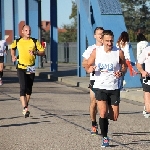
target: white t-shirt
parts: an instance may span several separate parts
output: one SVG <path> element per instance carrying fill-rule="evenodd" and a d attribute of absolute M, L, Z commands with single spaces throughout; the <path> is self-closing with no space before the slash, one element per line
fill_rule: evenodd
<path fill-rule="evenodd" d="M 146 47 L 146 48 L 141 51 L 143 52 L 139 55 L 138 59 L 138 63 L 141 64 L 145 63 L 145 71 L 149 73 L 150 75 L 150 46 Z"/>
<path fill-rule="evenodd" d="M 101 46 L 96 46 L 96 44 L 93 45 L 88 47 L 84 52 L 82 56 L 86 59 L 90 59 L 89 58 L 92 52 L 95 48 L 96 48 Z M 90 74 L 90 80 L 95 80 L 95 74 L 94 76 L 91 72 Z"/>
<path fill-rule="evenodd" d="M 5 40 L 0 40 L 0 56 L 4 56 L 4 52 L 6 48 L 7 44 Z"/>
<path fill-rule="evenodd" d="M 149 44 L 147 41 L 142 41 L 138 43 L 137 44 L 137 61 L 139 56 L 142 52 L 142 50 L 146 48 Z"/>
<path fill-rule="evenodd" d="M 103 46 L 100 47 L 96 49 L 96 54 L 95 65 L 97 66 L 95 72 L 95 79 L 94 86 L 92 87 L 101 89 L 112 90 L 119 89 L 120 87 L 120 79 L 115 76 L 114 73 L 115 72 L 120 70 L 119 57 L 119 52 L 120 50 L 118 48 L 114 47 L 113 48 L 110 52 L 106 53 Z"/>
<path fill-rule="evenodd" d="M 129 44 L 130 43 L 126 42 L 124 48 L 120 43 L 120 48 L 124 53 L 125 59 L 129 59 L 127 60 L 131 61 L 130 56 L 129 48 Z M 116 44 L 116 47 L 119 48 L 118 44 Z"/>

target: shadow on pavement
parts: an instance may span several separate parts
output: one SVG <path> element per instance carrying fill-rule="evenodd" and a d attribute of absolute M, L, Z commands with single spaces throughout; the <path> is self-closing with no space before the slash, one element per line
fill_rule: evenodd
<path fill-rule="evenodd" d="M 58 80 L 58 77 L 74 76 L 77 76 L 77 69 L 70 69 L 72 70 L 67 70 L 52 72 L 39 72 L 39 77 L 45 77 L 52 76 L 53 77 L 52 80 Z"/>
<path fill-rule="evenodd" d="M 139 111 L 137 112 L 121 112 L 118 114 L 141 114 L 143 112 Z"/>
<path fill-rule="evenodd" d="M 23 126 L 31 124 L 38 124 L 44 122 L 51 122 L 49 121 L 43 121 L 39 122 L 31 122 L 18 124 L 13 124 L 5 125 L 1 125 L 0 128 L 3 127 L 10 127 L 19 126 Z"/>
<path fill-rule="evenodd" d="M 129 133 L 112 133 L 113 136 L 117 136 L 130 135 L 149 135 L 150 133 L 150 132 L 133 132 Z"/>
<path fill-rule="evenodd" d="M 11 119 L 21 118 L 23 116 L 18 116 L 16 117 L 4 118 L 0 118 L 0 120 Z"/>

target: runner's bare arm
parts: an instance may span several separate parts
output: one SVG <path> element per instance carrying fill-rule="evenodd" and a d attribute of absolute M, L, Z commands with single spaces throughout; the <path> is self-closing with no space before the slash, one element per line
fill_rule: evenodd
<path fill-rule="evenodd" d="M 83 58 L 82 65 L 85 70 L 89 69 L 87 68 L 88 66 L 87 67 L 88 60 L 85 58 Z"/>
<path fill-rule="evenodd" d="M 121 49 L 119 52 L 119 62 L 121 65 L 121 72 L 125 73 L 127 70 L 127 65 L 125 59 L 124 53 Z"/>
<path fill-rule="evenodd" d="M 95 66 L 92 65 L 95 63 L 96 53 L 96 49 L 94 49 L 91 54 L 87 62 L 87 66 L 86 69 L 87 67 L 86 71 L 89 73 L 93 72 L 95 70 Z"/>
<path fill-rule="evenodd" d="M 144 70 L 141 64 L 139 63 L 137 63 L 137 68 L 140 73 L 144 72 Z"/>
<path fill-rule="evenodd" d="M 15 48 L 11 48 L 11 55 L 12 57 L 16 56 L 16 49 Z"/>
<path fill-rule="evenodd" d="M 137 64 L 136 64 L 138 71 L 142 74 L 144 72 L 145 72 L 143 67 L 142 64 L 144 64 L 145 60 L 146 60 L 146 56 L 145 51 L 141 51 L 143 52 L 138 56 Z"/>
<path fill-rule="evenodd" d="M 85 58 L 83 58 L 82 65 L 84 69 L 87 65 L 88 61 L 86 58 Z"/>

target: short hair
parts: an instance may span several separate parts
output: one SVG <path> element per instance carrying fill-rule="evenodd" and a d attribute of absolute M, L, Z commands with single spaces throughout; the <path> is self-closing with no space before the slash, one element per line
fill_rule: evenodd
<path fill-rule="evenodd" d="M 22 30 L 23 30 L 25 26 L 31 27 L 30 26 L 25 24 L 22 26 Z"/>
<path fill-rule="evenodd" d="M 22 27 L 22 31 L 26 25 L 24 24 Z"/>
<path fill-rule="evenodd" d="M 96 27 L 94 30 L 94 34 L 96 34 L 96 31 L 99 30 L 104 30 L 104 28 L 102 27 Z"/>
<path fill-rule="evenodd" d="M 102 37 L 104 37 L 104 35 L 109 35 L 114 37 L 114 35 L 112 31 L 110 30 L 104 30 L 103 33 Z"/>

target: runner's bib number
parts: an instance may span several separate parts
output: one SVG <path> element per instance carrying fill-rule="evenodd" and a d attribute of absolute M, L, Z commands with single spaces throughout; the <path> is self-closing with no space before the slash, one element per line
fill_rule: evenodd
<path fill-rule="evenodd" d="M 35 73 L 35 66 L 27 66 L 27 70 L 26 73 L 28 74 Z"/>

